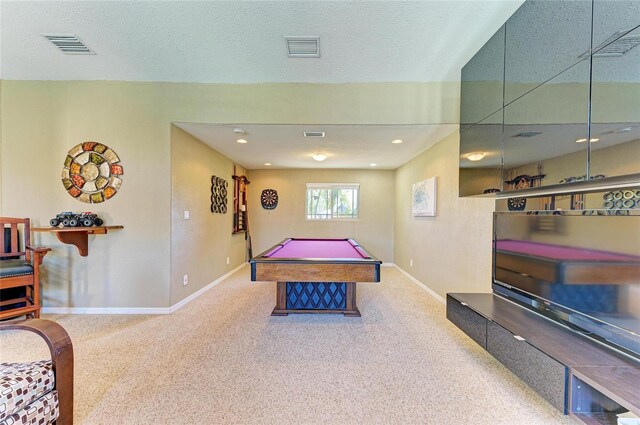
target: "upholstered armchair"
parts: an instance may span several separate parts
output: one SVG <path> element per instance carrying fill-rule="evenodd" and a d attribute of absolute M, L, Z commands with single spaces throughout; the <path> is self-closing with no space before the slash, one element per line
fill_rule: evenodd
<path fill-rule="evenodd" d="M 36 425 L 73 425 L 73 384 L 74 370 L 73 347 L 69 336 L 62 326 L 53 321 L 41 319 L 29 319 L 21 321 L 9 321 L 0 323 L 0 332 L 12 330 L 34 332 L 45 340 L 51 353 L 51 359 L 22 363 L 0 363 L 0 424 L 5 425 L 23 424 Z"/>

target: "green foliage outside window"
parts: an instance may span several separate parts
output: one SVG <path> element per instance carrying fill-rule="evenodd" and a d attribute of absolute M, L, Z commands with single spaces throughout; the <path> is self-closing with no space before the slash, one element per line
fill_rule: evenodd
<path fill-rule="evenodd" d="M 359 184 L 317 184 L 309 183 L 307 186 L 307 204 L 306 209 L 307 215 L 307 219 L 316 219 L 320 220 L 327 219 L 358 219 Z"/>

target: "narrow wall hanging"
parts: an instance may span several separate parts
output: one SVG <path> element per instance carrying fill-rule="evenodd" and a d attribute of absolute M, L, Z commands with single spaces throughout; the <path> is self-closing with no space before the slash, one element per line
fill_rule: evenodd
<path fill-rule="evenodd" d="M 225 214 L 227 211 L 227 191 L 228 183 L 226 180 L 216 176 L 212 176 L 211 181 L 211 213 L 220 213 Z"/>

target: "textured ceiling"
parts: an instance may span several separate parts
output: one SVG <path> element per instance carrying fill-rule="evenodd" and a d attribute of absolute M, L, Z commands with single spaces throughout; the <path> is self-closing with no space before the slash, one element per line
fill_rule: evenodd
<path fill-rule="evenodd" d="M 112 80 L 239 83 L 276 82 L 348 82 L 457 81 L 461 68 L 520 5 L 523 0 L 409 1 L 59 1 L 4 1 L 0 2 L 0 77 L 4 79 L 47 80 Z M 89 56 L 64 55 L 41 37 L 41 33 L 74 33 L 98 54 Z M 295 59 L 286 57 L 285 36 L 320 36 L 321 57 L 317 59 Z"/>
<path fill-rule="evenodd" d="M 179 127 L 234 161 L 249 169 L 284 168 L 374 168 L 369 165 L 374 162 L 377 169 L 396 169 L 457 129 L 458 125 L 265 125 L 188 123 L 174 123 Z M 325 138 L 303 138 L 304 131 L 325 131 Z M 329 157 L 323 162 L 314 161 L 310 156 L 315 153 L 324 153 Z M 238 135 L 233 132 L 234 128 L 241 128 L 246 134 Z M 404 139 L 402 144 L 391 144 L 394 139 Z M 239 138 L 247 140 L 247 144 L 240 144 L 235 141 Z M 273 166 L 265 166 L 264 162 L 269 162 Z"/>
<path fill-rule="evenodd" d="M 524 0 L 405 1 L 26 1 L 1 0 L 0 5 L 0 78 L 22 80 L 105 80 L 225 83 L 300 82 L 317 83 L 418 82 L 459 81 L 461 68 L 519 6 Z M 274 168 L 370 168 L 370 162 L 382 169 L 395 169 L 455 130 L 457 125 L 373 126 L 334 126 L 240 125 L 247 133 L 248 145 L 235 143 L 234 124 L 176 123 L 181 127 L 223 154 L 250 169 L 265 168 L 264 163 L 271 162 Z M 319 36 L 321 57 L 316 59 L 287 58 L 284 36 Z M 94 51 L 97 55 L 64 55 L 42 37 L 42 33 L 75 34 Z M 327 138 L 322 141 L 303 139 L 303 130 L 327 131 Z M 322 164 L 312 160 L 309 155 L 321 151 L 330 156 Z M 396 138 L 405 139 L 405 143 L 396 146 L 389 143 Z"/>

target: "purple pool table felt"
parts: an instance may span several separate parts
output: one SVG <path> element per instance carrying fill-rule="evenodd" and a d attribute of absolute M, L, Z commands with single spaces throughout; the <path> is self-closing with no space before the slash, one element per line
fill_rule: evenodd
<path fill-rule="evenodd" d="M 527 241 L 513 240 L 498 240 L 496 243 L 496 249 L 502 252 L 536 256 L 561 261 L 602 261 L 625 262 L 639 262 L 640 258 L 636 256 L 621 254 L 611 252 L 585 249 Z"/>
<path fill-rule="evenodd" d="M 314 258 L 343 259 L 361 259 L 370 257 L 363 252 L 360 247 L 351 242 L 351 240 L 339 239 L 291 239 L 280 245 L 279 245 L 265 255 L 265 257 L 274 258 Z"/>

